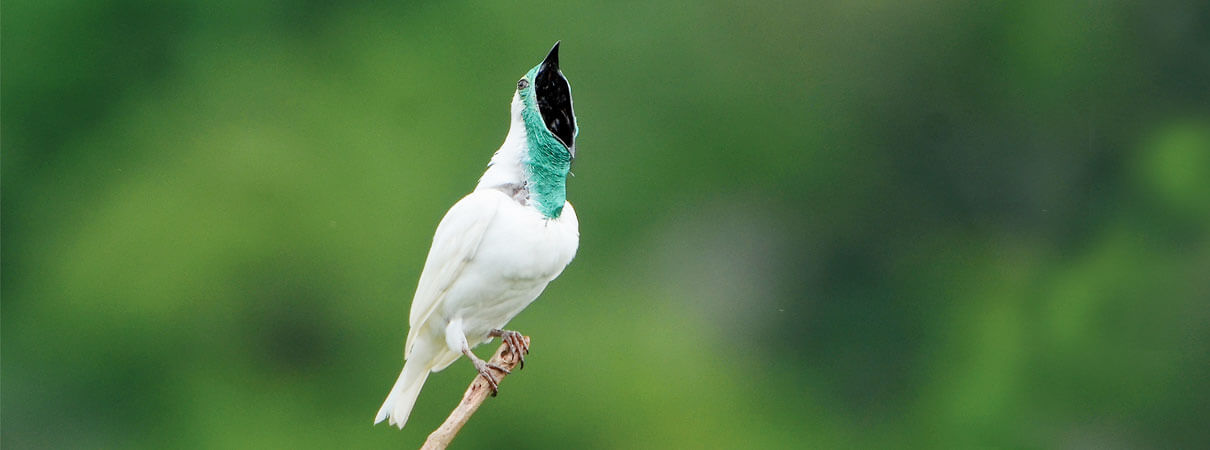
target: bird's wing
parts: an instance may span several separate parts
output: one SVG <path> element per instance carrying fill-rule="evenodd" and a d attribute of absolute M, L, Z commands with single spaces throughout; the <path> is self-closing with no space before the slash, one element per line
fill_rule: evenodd
<path fill-rule="evenodd" d="M 507 200 L 506 196 L 498 190 L 473 191 L 454 205 L 446 214 L 438 226 L 412 302 L 409 319 L 410 328 L 405 347 L 405 358 L 410 358 L 417 333 L 426 321 L 442 302 L 446 294 L 469 261 L 473 260 L 487 228 L 493 219 L 502 199 Z"/>

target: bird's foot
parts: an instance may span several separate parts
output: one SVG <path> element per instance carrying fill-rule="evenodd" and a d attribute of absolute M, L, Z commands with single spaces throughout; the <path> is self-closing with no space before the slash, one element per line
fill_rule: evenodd
<path fill-rule="evenodd" d="M 472 359 L 473 364 L 478 372 L 487 382 L 492 391 L 492 396 L 494 397 L 498 394 L 499 378 L 490 369 L 494 369 L 506 374 L 511 374 L 510 370 L 501 366 L 483 360 L 476 357 Z"/>
<path fill-rule="evenodd" d="M 520 332 L 510 330 L 494 329 L 489 332 L 489 337 L 500 337 L 502 341 L 507 347 L 509 352 L 515 356 L 519 363 L 519 368 L 523 370 L 525 363 L 525 354 L 529 354 L 529 347 L 528 342 Z"/>

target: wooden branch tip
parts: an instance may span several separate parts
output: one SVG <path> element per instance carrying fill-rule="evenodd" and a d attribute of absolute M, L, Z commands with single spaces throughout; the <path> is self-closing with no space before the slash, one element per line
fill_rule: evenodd
<path fill-rule="evenodd" d="M 476 375 L 466 391 L 461 401 L 440 427 L 430 434 L 421 448 L 423 450 L 434 450 L 447 448 L 456 435 L 491 393 L 487 380 L 482 375 Z M 508 351 L 508 345 L 503 343 L 493 355 L 488 362 L 512 371 L 520 364 L 520 356 Z M 501 384 L 508 374 L 492 368 Z M 530 340 L 529 336 L 523 336 L 525 347 L 529 346 Z"/>

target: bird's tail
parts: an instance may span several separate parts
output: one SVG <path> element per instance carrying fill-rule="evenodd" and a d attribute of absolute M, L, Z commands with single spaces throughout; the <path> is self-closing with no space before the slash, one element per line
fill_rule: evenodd
<path fill-rule="evenodd" d="M 429 368 L 425 361 L 412 359 L 406 362 L 395 384 L 377 414 L 374 423 L 377 424 L 390 417 L 389 423 L 402 429 L 407 421 L 411 411 L 422 388 L 430 372 Z"/>

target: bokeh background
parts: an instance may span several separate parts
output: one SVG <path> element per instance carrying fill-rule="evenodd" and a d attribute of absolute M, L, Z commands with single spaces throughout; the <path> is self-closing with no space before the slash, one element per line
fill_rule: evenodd
<path fill-rule="evenodd" d="M 1210 3 L 1191 1 L 1026 1 L 580 2 L 60 1 L 8 0 L 2 9 L 2 441 L 3 448 L 376 448 L 418 446 L 454 406 L 474 372 L 464 359 L 430 379 L 404 432 L 370 422 L 399 371 L 410 298 L 436 225 L 447 208 L 470 190 L 505 134 L 514 83 L 561 38 L 563 69 L 572 82 L 581 131 L 569 194 L 582 223 L 578 258 L 513 325 L 535 339 L 530 364 L 485 405 L 454 443 L 459 448 L 1200 448 L 1210 446 L 1210 63 Z"/>

